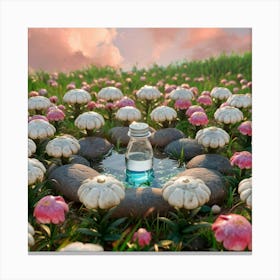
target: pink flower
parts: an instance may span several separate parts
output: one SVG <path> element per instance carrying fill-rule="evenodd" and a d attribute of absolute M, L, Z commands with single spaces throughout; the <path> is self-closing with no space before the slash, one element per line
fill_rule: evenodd
<path fill-rule="evenodd" d="M 245 85 L 249 82 L 245 79 L 241 79 L 240 82 L 240 84 Z"/>
<path fill-rule="evenodd" d="M 197 126 L 204 125 L 208 124 L 208 119 L 207 115 L 203 112 L 194 112 L 188 119 L 191 124 Z"/>
<path fill-rule="evenodd" d="M 237 91 L 241 90 L 237 87 L 235 87 L 233 89 L 233 93 L 235 94 L 239 92 Z"/>
<path fill-rule="evenodd" d="M 93 101 L 89 101 L 87 104 L 87 108 L 90 110 L 92 110 L 98 107 L 98 104 L 97 103 Z"/>
<path fill-rule="evenodd" d="M 135 103 L 133 99 L 132 101 L 132 99 L 125 96 L 125 98 L 124 96 L 121 100 L 117 101 L 116 105 L 119 109 L 120 108 L 128 106 L 132 106 L 135 107 Z"/>
<path fill-rule="evenodd" d="M 252 125 L 251 121 L 244 121 L 246 122 L 242 122 L 239 126 L 238 129 L 241 134 L 245 135 L 252 136 Z"/>
<path fill-rule="evenodd" d="M 242 78 L 243 80 L 243 76 L 240 72 L 238 75 L 237 73 L 237 79 L 241 80 Z"/>
<path fill-rule="evenodd" d="M 203 108 L 201 106 L 197 105 L 193 105 L 189 107 L 186 112 L 186 114 L 189 118 L 194 112 L 205 112 Z"/>
<path fill-rule="evenodd" d="M 169 93 L 173 91 L 173 90 L 177 88 L 177 86 L 176 85 L 172 85 L 166 84 L 165 87 L 164 93 L 165 91 L 165 93 Z"/>
<path fill-rule="evenodd" d="M 210 96 L 206 95 L 202 95 L 198 97 L 197 102 L 204 105 L 209 106 L 207 105 L 212 105 L 212 100 Z"/>
<path fill-rule="evenodd" d="M 47 94 L 47 90 L 43 88 L 41 89 L 40 89 L 38 93 L 40 94 L 38 95 L 45 96 Z"/>
<path fill-rule="evenodd" d="M 142 228 L 139 228 L 138 231 L 133 234 L 132 242 L 138 242 L 139 246 L 142 247 L 143 247 L 150 244 L 152 238 L 151 233 L 152 232 L 148 232 L 146 229 Z"/>
<path fill-rule="evenodd" d="M 122 84 L 121 82 L 116 82 L 115 85 L 116 86 L 114 87 L 121 88 Z"/>
<path fill-rule="evenodd" d="M 71 82 L 73 83 L 70 83 L 66 86 L 67 90 L 75 89 L 76 87 L 75 83 Z"/>
<path fill-rule="evenodd" d="M 223 79 L 219 82 L 222 84 L 226 84 L 227 82 L 227 80 L 225 79 Z"/>
<path fill-rule="evenodd" d="M 48 111 L 47 116 L 48 120 L 51 121 L 60 121 L 64 120 L 65 116 L 64 112 L 57 107 L 49 107 L 52 108 Z"/>
<path fill-rule="evenodd" d="M 199 92 L 197 87 L 191 87 L 190 89 L 193 93 L 194 95 L 198 95 Z"/>
<path fill-rule="evenodd" d="M 63 111 L 65 111 L 65 106 L 61 104 L 57 106 L 57 108 Z"/>
<path fill-rule="evenodd" d="M 89 92 L 91 90 L 90 85 L 84 85 L 80 88 L 82 89 Z"/>
<path fill-rule="evenodd" d="M 54 80 L 50 80 L 49 79 L 48 84 L 53 87 L 57 87 L 58 85 L 58 83 Z"/>
<path fill-rule="evenodd" d="M 56 102 L 57 104 L 58 98 L 57 96 L 52 96 L 48 98 L 50 99 L 49 100 L 53 103 L 55 104 Z"/>
<path fill-rule="evenodd" d="M 191 105 L 192 104 L 191 101 L 182 99 L 177 99 L 175 102 L 174 107 L 175 109 L 184 110 L 188 109 Z"/>
<path fill-rule="evenodd" d="M 252 248 L 252 227 L 249 221 L 244 217 L 240 215 L 236 214 L 231 214 L 227 215 L 220 215 L 212 225 L 212 230 L 214 231 L 216 240 L 219 242 L 223 242 L 223 246 L 228 250 L 235 251 L 243 251 L 248 247 L 250 251 Z"/>
<path fill-rule="evenodd" d="M 251 169 L 252 167 L 252 154 L 250 152 L 246 151 L 241 151 L 243 152 L 235 152 L 233 156 L 230 159 L 231 165 L 235 165 L 239 167 L 241 169 Z"/>
<path fill-rule="evenodd" d="M 30 117 L 29 116 L 28 122 L 29 122 L 36 119 L 41 119 L 46 121 L 49 122 L 48 118 L 46 116 L 40 115 L 34 115 Z"/>
<path fill-rule="evenodd" d="M 113 86 L 115 83 L 115 81 L 113 80 L 108 80 L 104 83 L 108 86 Z"/>
<path fill-rule="evenodd" d="M 146 77 L 145 76 L 141 76 L 140 79 L 140 81 L 146 81 Z"/>
<path fill-rule="evenodd" d="M 202 91 L 201 95 L 205 95 L 210 97 L 210 92 L 208 91 Z"/>
<path fill-rule="evenodd" d="M 107 104 L 106 102 L 105 109 L 112 110 L 116 108 L 116 104 L 111 102 L 108 102 Z"/>
<path fill-rule="evenodd" d="M 191 88 L 190 87 L 189 84 L 185 83 L 181 84 L 181 87 L 187 89 Z"/>
<path fill-rule="evenodd" d="M 247 84 L 248 89 L 249 88 L 252 88 L 252 81 L 249 81 Z"/>
<path fill-rule="evenodd" d="M 39 96 L 39 93 L 36 91 L 32 91 L 30 92 L 29 93 L 29 97 L 32 97 Z"/>
<path fill-rule="evenodd" d="M 66 204 L 64 200 L 61 196 L 57 196 L 47 195 L 38 201 L 35 207 L 33 215 L 36 219 L 38 223 L 50 223 L 57 224 L 61 222 L 64 222 L 65 218 L 65 212 L 69 211 L 68 205 Z"/>

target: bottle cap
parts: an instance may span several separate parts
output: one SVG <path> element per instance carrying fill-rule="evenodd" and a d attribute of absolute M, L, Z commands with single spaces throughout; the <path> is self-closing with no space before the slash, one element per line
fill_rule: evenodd
<path fill-rule="evenodd" d="M 149 128 L 148 124 L 139 122 L 134 122 L 130 124 L 129 129 L 128 136 L 133 137 L 149 137 L 151 134 L 149 130 Z"/>

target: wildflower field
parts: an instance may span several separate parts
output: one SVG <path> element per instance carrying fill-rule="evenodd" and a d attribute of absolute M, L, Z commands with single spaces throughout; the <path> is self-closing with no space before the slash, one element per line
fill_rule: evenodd
<path fill-rule="evenodd" d="M 72 252 L 79 251 L 147 251 L 152 252 L 175 251 L 252 251 L 252 245 L 252 76 L 252 53 L 240 55 L 221 56 L 203 61 L 181 62 L 164 67 L 156 65 L 147 69 L 134 68 L 130 71 L 94 66 L 68 73 L 56 73 L 36 72 L 28 74 L 28 248 L 29 252 L 48 251 Z M 156 185 L 142 186 L 135 188 L 128 187 L 123 180 L 122 160 L 128 144 L 128 126 L 134 121 L 148 123 L 151 132 L 150 141 L 153 148 Z"/>

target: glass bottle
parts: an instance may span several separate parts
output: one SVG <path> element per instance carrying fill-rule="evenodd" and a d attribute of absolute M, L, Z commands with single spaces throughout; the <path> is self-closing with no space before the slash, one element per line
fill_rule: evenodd
<path fill-rule="evenodd" d="M 150 135 L 149 126 L 145 123 L 133 122 L 129 127 L 128 135 L 130 136 L 130 140 L 128 144 L 127 149 L 125 156 L 126 164 L 126 182 L 132 187 L 140 187 L 150 186 L 152 181 L 154 177 L 153 166 L 153 150 L 150 142 L 148 138 Z"/>

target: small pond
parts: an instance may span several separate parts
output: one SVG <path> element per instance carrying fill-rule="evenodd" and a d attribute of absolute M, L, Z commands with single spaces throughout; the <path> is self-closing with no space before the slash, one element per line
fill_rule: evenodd
<path fill-rule="evenodd" d="M 185 170 L 185 166 L 182 165 L 180 166 L 178 161 L 169 158 L 168 156 L 161 153 L 155 153 L 153 162 L 154 178 L 149 187 L 158 188 L 162 187 L 170 178 Z M 120 152 L 112 151 L 106 158 L 99 162 L 93 163 L 92 167 L 99 172 L 105 175 L 112 175 L 120 181 L 124 182 L 127 187 L 132 187 L 125 182 L 126 177 L 125 170 L 125 152 Z"/>

